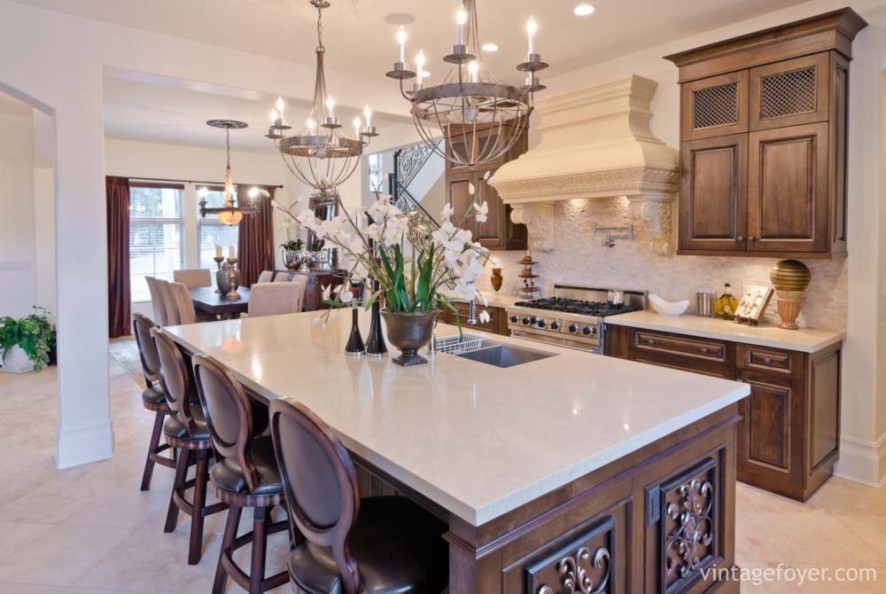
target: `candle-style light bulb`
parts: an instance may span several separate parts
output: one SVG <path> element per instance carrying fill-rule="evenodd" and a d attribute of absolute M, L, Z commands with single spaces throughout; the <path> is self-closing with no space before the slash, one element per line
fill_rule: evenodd
<path fill-rule="evenodd" d="M 471 82 L 476 83 L 479 79 L 479 63 L 475 60 L 469 63 L 469 68 L 470 78 Z"/>
<path fill-rule="evenodd" d="M 306 125 L 308 130 L 308 134 L 312 137 L 315 133 L 315 128 L 316 124 L 313 118 L 308 118 L 306 122 Z"/>
<path fill-rule="evenodd" d="M 468 19 L 468 14 L 463 4 L 459 10 L 457 14 L 457 45 L 461 46 L 465 45 L 465 26 Z"/>
<path fill-rule="evenodd" d="M 360 132 L 362 124 L 361 119 L 360 117 L 356 117 L 353 121 L 354 128 L 355 134 L 355 138 L 359 138 L 360 136 Z"/>
<path fill-rule="evenodd" d="M 335 102 L 333 98 L 329 97 L 326 101 L 327 115 L 330 119 L 334 119 L 334 114 Z"/>
<path fill-rule="evenodd" d="M 405 54 L 407 35 L 404 27 L 401 26 L 397 33 L 397 40 L 399 44 L 399 56 L 398 63 L 405 63 Z"/>
<path fill-rule="evenodd" d="M 285 107 L 285 103 L 282 98 L 283 97 L 278 97 L 275 107 L 280 119 L 282 120 L 284 116 Z"/>
<path fill-rule="evenodd" d="M 279 118 L 278 113 L 276 109 L 272 109 L 270 112 L 270 120 L 272 124 L 277 122 L 278 118 Z"/>
<path fill-rule="evenodd" d="M 419 86 L 422 84 L 424 76 L 424 68 L 426 60 L 425 56 L 423 51 L 420 51 L 416 57 L 417 79 L 417 83 Z"/>
<path fill-rule="evenodd" d="M 529 55 L 531 56 L 537 53 L 536 34 L 537 36 L 538 27 L 534 17 L 530 17 L 530 18 L 527 24 L 526 29 L 528 35 L 529 47 Z"/>
<path fill-rule="evenodd" d="M 367 104 L 364 108 L 364 113 L 365 123 L 367 128 L 371 128 L 372 124 L 371 122 L 373 113 L 370 107 Z"/>

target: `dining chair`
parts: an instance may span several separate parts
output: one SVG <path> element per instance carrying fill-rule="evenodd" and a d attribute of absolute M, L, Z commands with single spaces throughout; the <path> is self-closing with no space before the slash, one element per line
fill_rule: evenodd
<path fill-rule="evenodd" d="M 165 302 L 162 295 L 160 294 L 156 278 L 152 276 L 146 276 L 145 278 L 148 286 L 154 315 L 154 319 L 158 325 L 163 326 L 168 325 L 167 320 L 167 316 Z"/>
<path fill-rule="evenodd" d="M 281 283 L 290 282 L 292 273 L 288 272 L 277 272 L 273 282 Z"/>
<path fill-rule="evenodd" d="M 173 272 L 175 282 L 181 282 L 189 288 L 212 287 L 211 271 L 208 269 L 181 269 Z"/>
<path fill-rule="evenodd" d="M 163 304 L 164 310 L 166 314 L 164 326 L 175 326 L 180 324 L 180 318 L 178 309 L 170 286 L 170 282 L 163 279 L 156 278 L 155 282 L 157 290 Z"/>
<path fill-rule="evenodd" d="M 175 451 L 176 469 L 164 530 L 167 534 L 175 531 L 180 511 L 191 516 L 188 559 L 190 566 L 199 563 L 202 553 L 204 520 L 207 516 L 226 510 L 228 505 L 221 501 L 207 507 L 206 500 L 208 477 L 208 462 L 212 447 L 208 426 L 196 394 L 189 365 L 185 361 L 183 353 L 169 335 L 160 328 L 154 328 L 150 331 L 157 351 L 160 364 L 160 382 L 169 407 L 173 412 L 163 425 L 164 438 Z M 196 466 L 194 478 L 187 480 L 188 468 Z M 190 501 L 186 498 L 186 491 L 194 488 Z"/>
<path fill-rule="evenodd" d="M 274 271 L 266 270 L 261 272 L 256 282 L 257 283 L 261 283 L 272 282 L 274 277 Z"/>
<path fill-rule="evenodd" d="M 447 529 L 446 524 L 404 497 L 371 497 L 361 500 L 355 467 L 347 450 L 324 422 L 301 403 L 283 399 L 273 399 L 270 406 L 271 432 L 293 534 L 297 536 L 288 561 L 288 569 L 296 594 L 355 594 L 359 593 L 386 594 L 409 592 L 442 593 L 448 581 L 448 545 L 442 538 Z"/>
<path fill-rule="evenodd" d="M 196 386 L 215 451 L 220 460 L 210 469 L 210 484 L 215 495 L 229 507 L 212 593 L 223 594 L 229 577 L 252 594 L 259 594 L 289 582 L 289 576 L 286 570 L 265 579 L 265 564 L 268 535 L 287 530 L 289 525 L 287 520 L 271 524 L 271 510 L 283 503 L 283 489 L 270 435 L 255 437 L 255 425 L 252 404 L 239 382 L 229 371 L 214 359 L 198 355 L 192 359 Z M 246 573 L 234 560 L 235 550 L 252 543 L 250 571 Z M 253 509 L 253 531 L 238 537 L 238 528 L 244 507 Z"/>
<path fill-rule="evenodd" d="M 168 443 L 161 444 L 162 431 L 165 420 L 172 412 L 166 401 L 165 395 L 159 383 L 160 379 L 159 356 L 150 333 L 152 328 L 158 327 L 150 318 L 140 313 L 135 313 L 133 323 L 134 334 L 140 358 L 146 386 L 142 393 L 142 399 L 144 408 L 155 413 L 155 418 L 148 449 L 140 488 L 143 492 L 149 489 L 155 464 L 159 464 L 171 468 L 175 468 L 175 459 L 160 454 L 171 448 Z"/>
<path fill-rule="evenodd" d="M 178 282 L 168 283 L 169 287 L 169 294 L 171 295 L 177 314 L 177 322 L 179 325 L 192 324 L 197 322 L 197 314 L 188 288 L 185 284 Z"/>
<path fill-rule="evenodd" d="M 250 291 L 250 295 L 247 316 L 249 318 L 296 313 L 301 312 L 304 296 L 304 288 L 297 283 L 275 283 L 260 283 L 253 285 Z"/>

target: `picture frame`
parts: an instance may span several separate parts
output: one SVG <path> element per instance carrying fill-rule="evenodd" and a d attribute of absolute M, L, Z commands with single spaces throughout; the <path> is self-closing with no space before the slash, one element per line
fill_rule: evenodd
<path fill-rule="evenodd" d="M 774 288 L 771 286 L 757 285 L 746 285 L 743 290 L 742 296 L 737 309 L 735 319 L 737 323 L 746 323 L 750 325 L 757 325 L 765 312 L 774 293 Z"/>

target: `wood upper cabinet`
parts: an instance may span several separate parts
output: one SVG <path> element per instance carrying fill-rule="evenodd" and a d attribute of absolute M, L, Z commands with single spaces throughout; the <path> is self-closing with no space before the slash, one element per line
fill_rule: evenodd
<path fill-rule="evenodd" d="M 458 225 L 468 213 L 462 226 L 472 232 L 476 240 L 484 247 L 491 250 L 525 250 L 528 245 L 528 233 L 525 225 L 514 224 L 511 220 L 511 207 L 503 203 L 497 191 L 486 180 L 487 176 L 491 176 L 501 165 L 516 158 L 527 150 L 527 136 L 525 131 L 513 148 L 493 163 L 488 163 L 471 171 L 468 167 L 447 163 L 446 174 L 447 200 L 454 210 L 452 221 Z M 497 136 L 489 131 L 479 131 L 476 144 L 460 134 L 453 134 L 452 145 L 459 151 L 464 151 L 466 145 L 473 146 L 481 153 L 491 149 L 497 141 Z M 478 203 L 487 202 L 489 209 L 487 221 L 482 223 L 477 222 L 473 216 L 473 201 L 469 192 L 469 184 L 474 185 Z"/>
<path fill-rule="evenodd" d="M 728 136 L 709 138 L 683 143 L 682 154 L 681 198 L 679 212 L 681 233 L 679 246 L 681 250 L 732 251 L 745 249 L 746 245 L 748 182 L 748 137 L 745 133 Z"/>
<path fill-rule="evenodd" d="M 846 152 L 849 61 L 853 37 L 868 24 L 851 9 L 843 9 L 769 30 L 666 57 L 679 65 L 681 86 L 682 186 L 679 209 L 679 254 L 824 258 L 845 253 Z"/>
<path fill-rule="evenodd" d="M 827 253 L 829 244 L 828 223 L 829 190 L 828 185 L 828 123 L 821 123 L 755 132 L 750 133 L 749 153 L 748 212 L 747 250 L 751 252 L 772 252 Z"/>

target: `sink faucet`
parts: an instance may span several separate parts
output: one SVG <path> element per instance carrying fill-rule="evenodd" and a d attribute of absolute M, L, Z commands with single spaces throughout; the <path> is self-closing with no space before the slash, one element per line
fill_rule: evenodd
<path fill-rule="evenodd" d="M 477 315 L 476 310 L 476 298 L 472 298 L 469 304 L 469 313 L 468 318 L 466 322 L 470 325 L 477 325 L 478 323 Z"/>

